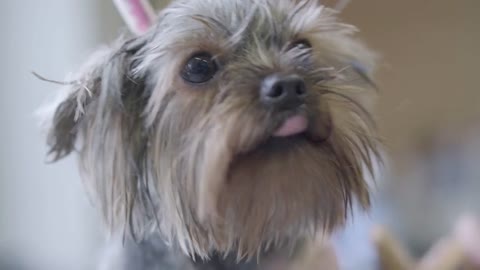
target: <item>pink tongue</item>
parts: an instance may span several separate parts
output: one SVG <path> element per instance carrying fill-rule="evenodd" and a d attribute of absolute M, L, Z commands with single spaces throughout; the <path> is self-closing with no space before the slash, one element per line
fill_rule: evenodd
<path fill-rule="evenodd" d="M 278 137 L 286 137 L 298 134 L 303 132 L 307 129 L 308 123 L 307 119 L 304 116 L 296 115 L 285 120 L 279 129 L 278 129 L 274 132 L 273 136 Z"/>

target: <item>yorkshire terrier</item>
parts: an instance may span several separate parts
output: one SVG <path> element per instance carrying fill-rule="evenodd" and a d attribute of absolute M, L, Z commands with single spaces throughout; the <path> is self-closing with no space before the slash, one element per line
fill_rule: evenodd
<path fill-rule="evenodd" d="M 78 151 L 82 172 L 89 192 L 113 235 L 120 235 L 121 252 L 111 269 L 199 270 L 204 269 L 284 269 L 277 265 L 290 265 L 317 235 L 327 235 L 344 224 L 356 199 L 365 210 L 369 205 L 369 188 L 363 176 L 372 168 L 372 158 L 378 151 L 368 97 L 374 88 L 370 77 L 376 56 L 354 37 L 357 28 L 338 21 L 336 11 L 322 5 L 316 0 L 177 0 L 161 11 L 154 27 L 140 36 L 120 38 L 114 45 L 95 54 L 62 93 L 62 97 L 55 105 L 49 124 L 48 144 L 53 161 Z"/>

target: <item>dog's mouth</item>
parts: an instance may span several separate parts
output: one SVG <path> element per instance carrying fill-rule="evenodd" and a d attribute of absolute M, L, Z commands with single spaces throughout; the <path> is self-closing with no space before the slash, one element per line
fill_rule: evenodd
<path fill-rule="evenodd" d="M 201 220 L 206 220 L 211 213 L 216 213 L 218 195 L 220 194 L 224 181 L 230 184 L 234 182 L 244 182 L 245 178 L 265 178 L 261 174 L 267 174 L 271 170 L 279 172 L 284 169 L 281 164 L 292 166 L 291 159 L 301 158 L 307 155 L 311 155 L 316 151 L 323 152 L 327 143 L 333 132 L 329 114 L 325 113 L 319 114 L 310 114 L 300 111 L 289 113 L 274 119 L 270 119 L 269 128 L 264 129 L 260 128 L 256 131 L 267 131 L 258 133 L 251 137 L 258 139 L 247 146 L 236 147 L 241 151 L 224 151 L 228 147 L 212 147 L 213 154 L 209 154 L 215 158 L 206 160 L 210 162 L 205 165 L 205 175 L 200 179 L 205 179 L 204 184 L 200 186 L 199 211 L 198 215 Z M 236 129 L 237 133 L 251 134 L 250 131 Z M 265 168 L 253 169 L 260 165 L 265 164 Z M 291 168 L 286 170 L 291 171 Z"/>
<path fill-rule="evenodd" d="M 284 137 L 288 137 L 297 135 L 306 132 L 308 128 L 309 122 L 309 121 L 305 115 L 299 114 L 298 114 L 288 117 L 282 121 L 279 127 L 274 132 L 272 136 L 281 138 Z"/>
<path fill-rule="evenodd" d="M 269 132 L 268 132 L 254 145 L 246 151 L 242 152 L 237 156 L 246 156 L 255 155 L 255 153 L 261 153 L 270 152 L 271 155 L 275 153 L 282 155 L 287 153 L 294 148 L 303 147 L 308 147 L 321 145 L 327 142 L 332 133 L 332 123 L 329 115 L 315 116 L 300 112 L 295 112 L 276 119 L 272 124 Z"/>
<path fill-rule="evenodd" d="M 332 123 L 329 114 L 322 115 L 321 117 L 310 117 L 303 113 L 296 113 L 283 118 L 279 121 L 271 135 L 268 139 L 268 141 L 286 141 L 305 140 L 312 143 L 322 143 L 329 139 L 332 132 Z"/>

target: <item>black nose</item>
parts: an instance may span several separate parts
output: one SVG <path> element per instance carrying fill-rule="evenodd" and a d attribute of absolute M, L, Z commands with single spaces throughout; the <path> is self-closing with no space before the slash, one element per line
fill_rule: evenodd
<path fill-rule="evenodd" d="M 263 103 L 268 106 L 272 107 L 276 109 L 293 109 L 303 104 L 306 96 L 306 86 L 304 80 L 297 75 L 283 76 L 274 74 L 264 79 L 260 92 L 261 90 L 260 96 Z"/>

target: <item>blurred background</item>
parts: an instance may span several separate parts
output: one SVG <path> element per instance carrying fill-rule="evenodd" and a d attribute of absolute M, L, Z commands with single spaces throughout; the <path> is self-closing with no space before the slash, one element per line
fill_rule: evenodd
<path fill-rule="evenodd" d="M 373 0 L 352 0 L 341 17 L 360 28 L 360 36 L 382 56 L 376 79 L 381 90 L 377 110 L 380 132 L 385 144 L 386 167 L 377 181 L 374 211 L 368 216 L 359 215 L 345 232 L 338 236 L 338 247 L 345 269 L 365 270 L 374 269 L 375 255 L 369 243 L 368 233 L 372 224 L 386 224 L 410 251 L 413 255 L 421 255 L 436 240 L 449 232 L 460 215 L 480 212 L 480 91 L 479 87 L 480 39 L 480 0 L 411 0 L 395 1 Z M 61 80 L 68 72 L 75 71 L 85 58 L 99 46 L 110 41 L 126 28 L 111 1 L 85 0 L 66 0 L 25 1 L 3 0 L 0 9 L 0 54 L 2 61 L 0 71 L 0 270 L 21 270 L 94 269 L 101 255 L 104 238 L 97 214 L 86 197 L 74 160 L 70 158 L 53 165 L 46 164 L 44 138 L 34 116 L 35 110 L 53 95 L 56 86 L 38 80 L 31 75 L 30 71 L 36 71 L 47 77 Z M 158 9 L 162 1 L 153 1 Z"/>

